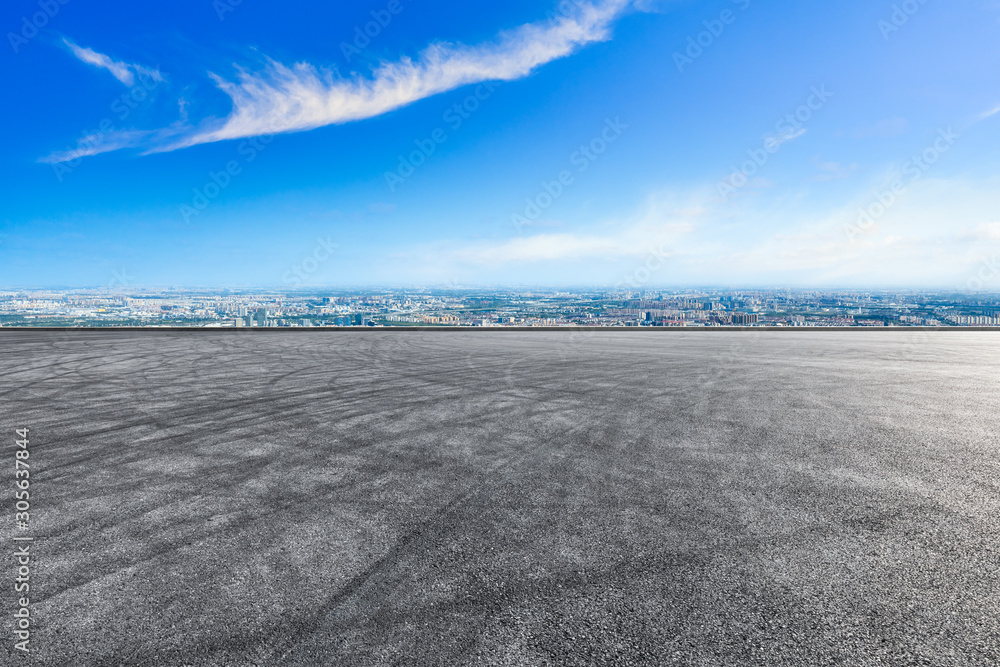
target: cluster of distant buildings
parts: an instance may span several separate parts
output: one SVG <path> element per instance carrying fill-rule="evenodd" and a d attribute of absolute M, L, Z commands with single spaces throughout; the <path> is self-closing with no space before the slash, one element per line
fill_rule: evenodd
<path fill-rule="evenodd" d="M 428 288 L 404 290 L 381 289 L 304 292 L 275 292 L 255 290 L 20 290 L 0 291 L 0 326 L 108 327 L 112 326 L 245 328 L 322 327 L 772 327 L 1000 326 L 1000 297 L 926 292 L 786 290 L 676 290 L 620 291 L 593 289 L 569 290 L 473 290 Z"/>
<path fill-rule="evenodd" d="M 236 328 L 259 327 L 277 327 L 300 326 L 306 327 L 325 326 L 351 327 L 356 326 L 373 326 L 374 324 L 370 317 L 365 317 L 362 313 L 347 314 L 334 317 L 328 320 L 315 321 L 311 318 L 303 317 L 299 318 L 284 316 L 278 312 L 270 312 L 265 308 L 257 308 L 251 313 L 234 318 L 231 323 L 227 320 L 221 320 L 217 326 L 226 326 L 230 325 Z"/>

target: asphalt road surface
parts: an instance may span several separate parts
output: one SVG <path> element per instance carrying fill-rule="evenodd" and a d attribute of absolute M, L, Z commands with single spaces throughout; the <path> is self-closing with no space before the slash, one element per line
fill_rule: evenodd
<path fill-rule="evenodd" d="M 1000 657 L 1000 334 L 989 333 L 883 332 L 804 333 L 636 332 L 30 332 L 0 331 L 0 408 L 4 553 L 13 553 L 13 536 L 32 536 L 30 658 L 14 650 L 15 558 L 3 558 L 1 656 L 10 665 L 997 665 Z M 31 527 L 14 531 L 15 427 L 30 427 Z"/>

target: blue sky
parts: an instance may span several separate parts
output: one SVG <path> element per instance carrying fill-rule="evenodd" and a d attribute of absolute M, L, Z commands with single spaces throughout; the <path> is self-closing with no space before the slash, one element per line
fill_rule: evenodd
<path fill-rule="evenodd" d="M 124 281 L 137 286 L 566 285 L 968 286 L 995 259 L 1000 241 L 1000 3 L 995 0 L 820 1 L 518 0 L 478 5 L 439 0 L 385 0 L 343 3 L 254 0 L 178 0 L 172 3 L 15 0 L 3 12 L 4 149 L 0 155 L 0 286 L 102 286 Z"/>

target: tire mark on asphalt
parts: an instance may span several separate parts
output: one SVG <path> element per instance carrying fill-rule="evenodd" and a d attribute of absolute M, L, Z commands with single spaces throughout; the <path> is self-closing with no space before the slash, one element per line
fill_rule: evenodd
<path fill-rule="evenodd" d="M 557 441 L 561 444 L 531 450 L 509 462 L 498 462 L 481 475 L 482 481 L 466 492 L 454 498 L 431 518 L 401 538 L 391 550 L 365 571 L 355 576 L 339 591 L 320 606 L 318 611 L 288 638 L 276 642 L 272 639 L 266 645 L 278 647 L 270 651 L 271 664 L 284 664 L 305 638 L 318 630 L 320 625 L 342 614 L 345 606 L 359 607 L 358 600 L 390 582 L 392 573 L 400 561 L 422 550 L 422 546 L 458 529 L 458 522 L 447 520 L 471 511 L 472 507 L 482 506 L 492 494 L 515 479 L 523 469 L 531 469 L 539 461 L 554 454 L 565 446 L 565 436 L 578 431 L 581 427 L 575 424 L 567 427 L 547 442 Z M 508 471 L 497 480 L 495 473 L 503 468 Z"/>

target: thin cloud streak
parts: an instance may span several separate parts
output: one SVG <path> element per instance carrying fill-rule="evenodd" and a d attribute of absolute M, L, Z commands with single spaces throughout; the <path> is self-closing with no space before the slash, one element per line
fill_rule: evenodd
<path fill-rule="evenodd" d="M 650 197 L 639 212 L 630 218 L 605 224 L 606 229 L 587 232 L 575 231 L 533 234 L 529 236 L 450 246 L 438 244 L 426 249 L 425 261 L 429 263 L 452 263 L 465 266 L 500 266 L 512 264 L 539 264 L 584 260 L 614 261 L 643 258 L 649 255 L 651 251 L 674 245 L 679 239 L 694 233 L 707 211 L 704 205 L 709 195 L 706 191 L 689 194 L 682 198 L 662 194 Z"/>
<path fill-rule="evenodd" d="M 40 164 L 55 164 L 69 162 L 85 157 L 121 149 L 140 146 L 143 141 L 151 135 L 150 131 L 135 130 L 114 132 L 104 135 L 100 134 L 88 135 L 80 138 L 75 148 L 57 152 L 37 160 Z"/>
<path fill-rule="evenodd" d="M 980 121 L 991 117 L 999 113 L 1000 113 L 1000 104 L 994 108 L 979 115 L 979 119 Z"/>
<path fill-rule="evenodd" d="M 64 37 L 63 42 L 79 60 L 85 63 L 108 70 L 113 76 L 126 86 L 135 85 L 136 75 L 145 75 L 157 81 L 163 81 L 161 73 L 157 70 L 144 67 L 140 65 L 126 63 L 121 61 L 117 61 L 106 55 L 78 45 Z"/>
<path fill-rule="evenodd" d="M 771 150 L 775 150 L 783 144 L 803 136 L 807 133 L 807 128 L 790 128 L 783 131 L 778 134 L 769 136 L 765 138 L 765 146 Z"/>
<path fill-rule="evenodd" d="M 178 136 L 191 129 L 181 120 L 166 128 L 158 130 L 123 130 L 85 135 L 78 140 L 76 147 L 55 152 L 36 161 L 45 164 L 56 164 L 70 162 L 86 157 L 128 148 L 138 148 L 151 143 L 163 143 L 174 140 Z"/>

